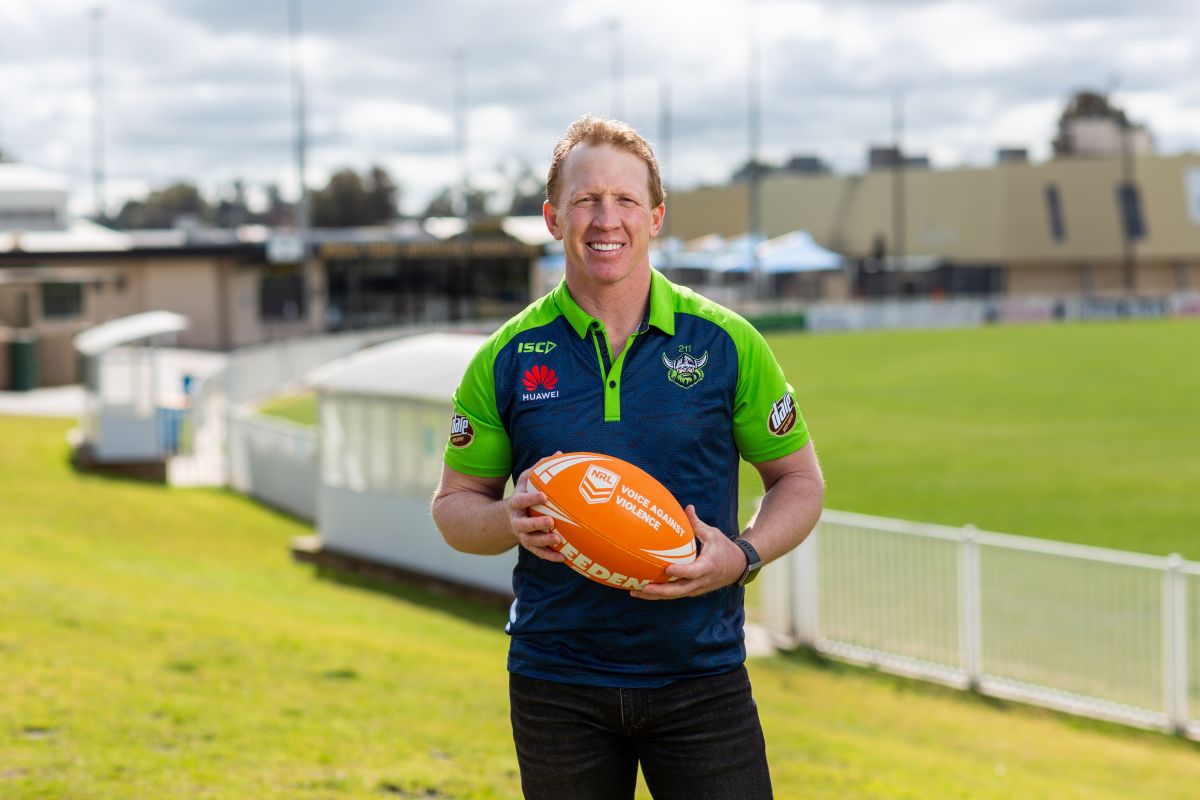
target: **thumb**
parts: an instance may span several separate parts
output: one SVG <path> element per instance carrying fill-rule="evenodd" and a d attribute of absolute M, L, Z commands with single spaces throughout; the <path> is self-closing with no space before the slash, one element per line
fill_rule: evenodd
<path fill-rule="evenodd" d="M 711 539 L 714 535 L 721 534 L 718 530 L 700 520 L 695 511 L 694 505 L 690 504 L 684 509 L 696 537 L 703 543 Z"/>

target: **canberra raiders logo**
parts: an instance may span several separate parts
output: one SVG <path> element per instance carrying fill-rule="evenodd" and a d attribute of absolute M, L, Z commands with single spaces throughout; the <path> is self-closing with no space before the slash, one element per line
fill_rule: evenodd
<path fill-rule="evenodd" d="M 708 362 L 708 355 L 707 351 L 698 360 L 690 354 L 691 345 L 684 345 L 679 347 L 680 355 L 674 360 L 668 359 L 664 351 L 663 356 L 663 361 L 668 370 L 667 375 L 668 380 L 685 389 L 690 388 L 703 380 L 704 376 L 703 367 Z"/>

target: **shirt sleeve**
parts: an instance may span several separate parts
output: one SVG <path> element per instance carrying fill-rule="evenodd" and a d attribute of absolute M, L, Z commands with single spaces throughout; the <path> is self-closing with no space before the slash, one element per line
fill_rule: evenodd
<path fill-rule="evenodd" d="M 509 475 L 512 465 L 511 444 L 497 409 L 493 371 L 494 356 L 490 340 L 472 359 L 453 398 L 454 411 L 451 418 L 449 436 L 444 455 L 445 465 L 462 473 L 478 477 L 499 477 Z"/>
<path fill-rule="evenodd" d="M 809 442 L 810 434 L 796 402 L 795 392 L 762 335 L 747 322 L 744 327 L 733 333 L 738 352 L 738 374 L 733 419 L 735 441 L 742 457 L 750 463 L 759 463 L 784 456 L 801 449 Z"/>

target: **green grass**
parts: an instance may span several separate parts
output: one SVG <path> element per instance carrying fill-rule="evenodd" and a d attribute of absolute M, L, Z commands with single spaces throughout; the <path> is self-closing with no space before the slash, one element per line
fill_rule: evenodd
<path fill-rule="evenodd" d="M 380 798 L 385 797 L 514 798 L 519 792 L 506 710 L 504 613 L 412 590 L 337 579 L 289 560 L 288 542 L 307 528 L 228 492 L 178 489 L 76 474 L 67 465 L 64 420 L 0 419 L 0 798 Z M 1054 798 L 1191 798 L 1200 779 L 1200 748 L 1187 742 L 991 701 L 799 656 L 756 661 L 751 667 L 769 744 L 777 794 L 780 798 Z"/>
<path fill-rule="evenodd" d="M 954 525 L 973 524 L 983 529 L 1163 555 L 1174 552 L 1200 560 L 1200 503 L 1195 502 L 1200 481 L 1200 322 L 1180 320 L 826 335 L 775 335 L 769 339 L 797 392 L 799 404 L 812 431 L 828 484 L 827 505 L 832 508 Z M 748 501 L 760 485 L 746 468 L 742 500 Z"/>
<path fill-rule="evenodd" d="M 797 392 L 800 407 L 814 435 L 828 483 L 828 507 L 951 525 L 973 524 L 983 529 L 1163 555 L 1173 552 L 1200 561 L 1200 504 L 1194 500 L 1200 480 L 1200 323 L 1189 320 L 996 327 L 941 331 L 897 331 L 823 335 L 775 334 L 768 338 Z M 263 410 L 305 424 L 317 424 L 314 394 L 281 397 Z M 762 489 L 755 472 L 743 464 L 742 507 L 748 509 Z"/>
<path fill-rule="evenodd" d="M 279 417 L 302 425 L 313 426 L 317 425 L 317 401 L 315 392 L 303 392 L 299 393 L 283 395 L 273 398 L 259 407 L 259 412 L 271 416 Z"/>

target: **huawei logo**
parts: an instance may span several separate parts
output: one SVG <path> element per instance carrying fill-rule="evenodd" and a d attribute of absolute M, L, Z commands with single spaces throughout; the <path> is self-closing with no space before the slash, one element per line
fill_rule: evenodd
<path fill-rule="evenodd" d="M 524 388 L 529 392 L 534 392 L 540 389 L 552 392 L 557 384 L 558 378 L 554 370 L 543 365 L 535 365 L 525 371 L 522 381 Z"/>

